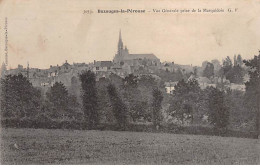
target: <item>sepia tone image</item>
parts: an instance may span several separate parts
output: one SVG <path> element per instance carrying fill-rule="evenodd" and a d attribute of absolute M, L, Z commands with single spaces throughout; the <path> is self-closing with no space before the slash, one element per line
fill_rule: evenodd
<path fill-rule="evenodd" d="M 260 30 L 260 0 L 103 0 L 0 0 L 0 140 L 0 164 L 6 165 L 156 165 L 260 165 Z"/>

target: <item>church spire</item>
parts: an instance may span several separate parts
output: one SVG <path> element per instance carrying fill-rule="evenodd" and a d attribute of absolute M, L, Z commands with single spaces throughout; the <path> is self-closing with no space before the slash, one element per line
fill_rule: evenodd
<path fill-rule="evenodd" d="M 119 35 L 118 48 L 118 54 L 121 56 L 122 55 L 123 45 L 121 33 L 121 29 L 120 28 Z"/>
<path fill-rule="evenodd" d="M 119 39 L 118 46 L 121 48 L 123 48 L 123 45 L 121 33 L 121 28 L 119 34 Z"/>
<path fill-rule="evenodd" d="M 119 35 L 119 41 L 122 41 L 121 34 L 121 30 L 120 28 Z"/>

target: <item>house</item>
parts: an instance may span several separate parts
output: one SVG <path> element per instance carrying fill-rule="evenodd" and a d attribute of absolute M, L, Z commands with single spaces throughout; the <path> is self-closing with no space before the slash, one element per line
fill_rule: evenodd
<path fill-rule="evenodd" d="M 162 70 L 169 72 L 173 72 L 177 70 L 175 64 L 174 66 L 174 62 L 170 63 L 166 62 L 168 63 L 164 63 L 161 67 Z"/>
<path fill-rule="evenodd" d="M 188 78 L 188 82 L 189 81 L 193 79 L 197 80 L 199 85 L 201 89 L 206 89 L 208 87 L 216 87 L 217 85 L 217 84 L 213 82 L 209 79 L 206 77 L 196 77 L 193 75 L 192 75 Z"/>
<path fill-rule="evenodd" d="M 172 93 L 175 89 L 175 85 L 179 82 L 165 82 L 165 85 L 166 93 L 171 94 L 172 94 Z"/>
<path fill-rule="evenodd" d="M 112 61 L 94 61 L 94 63 L 93 72 L 97 73 L 98 72 L 106 72 L 111 70 L 111 68 L 113 65 Z"/>

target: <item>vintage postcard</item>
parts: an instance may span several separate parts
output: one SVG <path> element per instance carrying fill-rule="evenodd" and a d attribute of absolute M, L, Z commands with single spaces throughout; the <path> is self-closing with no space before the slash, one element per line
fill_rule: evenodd
<path fill-rule="evenodd" d="M 260 165 L 260 127 L 260 0 L 85 0 L 0 0 L 0 106 L 0 163 L 4 165 L 26 165 L 30 164 L 45 165 L 159 165 Z"/>

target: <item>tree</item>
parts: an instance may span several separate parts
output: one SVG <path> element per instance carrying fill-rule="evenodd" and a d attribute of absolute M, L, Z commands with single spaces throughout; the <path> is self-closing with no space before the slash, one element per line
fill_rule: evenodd
<path fill-rule="evenodd" d="M 114 85 L 116 85 L 114 86 L 118 89 L 122 89 L 124 85 L 124 82 L 121 77 L 113 73 L 109 75 L 110 82 Z"/>
<path fill-rule="evenodd" d="M 142 114 L 140 113 L 142 110 L 140 111 L 139 109 L 141 105 L 142 100 L 142 96 L 138 88 L 138 78 L 132 74 L 131 74 L 127 76 L 123 79 L 123 90 L 124 102 L 126 103 L 129 113 L 129 114 L 133 121 L 134 122 L 142 117 Z"/>
<path fill-rule="evenodd" d="M 63 83 L 59 82 L 56 82 L 50 89 L 46 94 L 46 97 L 48 101 L 52 104 L 52 112 L 51 117 L 58 118 L 64 118 L 66 114 L 66 111 L 68 111 L 68 101 L 69 103 L 68 96 L 68 92 L 66 88 Z"/>
<path fill-rule="evenodd" d="M 243 82 L 243 77 L 244 75 L 243 68 L 241 68 L 241 66 L 237 64 L 238 65 L 234 65 L 225 75 L 227 80 L 228 79 L 231 83 L 242 84 Z"/>
<path fill-rule="evenodd" d="M 193 69 L 193 73 L 195 77 L 198 77 L 198 67 L 196 65 Z"/>
<path fill-rule="evenodd" d="M 82 90 L 82 100 L 83 108 L 85 119 L 88 123 L 89 129 L 95 128 L 98 124 L 99 122 L 97 106 L 98 104 L 97 94 L 96 83 L 96 78 L 94 73 L 90 71 L 86 71 L 81 74 L 80 75 L 81 84 Z"/>
<path fill-rule="evenodd" d="M 109 96 L 110 101 L 112 108 L 112 110 L 117 121 L 119 127 L 123 129 L 125 129 L 127 125 L 127 108 L 126 106 L 118 94 L 116 89 L 114 85 L 113 84 L 109 84 L 107 87 L 107 89 Z"/>
<path fill-rule="evenodd" d="M 80 84 L 81 86 L 79 79 L 75 76 L 74 75 L 71 79 L 71 85 L 68 89 L 69 94 L 72 95 L 76 96 L 77 100 L 81 100 L 81 96 L 80 89 L 81 89 Z"/>
<path fill-rule="evenodd" d="M 243 64 L 243 60 L 241 55 L 239 54 L 238 53 L 237 60 L 237 65 L 242 66 Z"/>
<path fill-rule="evenodd" d="M 27 78 L 22 75 L 23 74 L 19 74 L 17 75 L 8 75 L 1 79 L 1 108 L 2 116 L 5 117 L 13 117 L 18 118 L 29 117 L 33 117 L 37 115 L 40 111 L 41 101 L 41 95 L 40 91 L 34 88 Z"/>
<path fill-rule="evenodd" d="M 213 76 L 214 76 L 214 65 L 213 64 L 208 62 L 206 66 L 206 67 L 203 72 L 203 76 L 209 78 Z"/>
<path fill-rule="evenodd" d="M 242 58 L 239 54 L 236 58 L 236 54 L 234 57 L 234 65 L 233 65 L 231 60 L 230 57 L 226 56 L 228 57 L 223 61 L 223 66 L 219 71 L 219 73 L 223 80 L 224 75 L 231 83 L 241 84 L 243 83 L 244 69 L 243 70 L 241 60 Z"/>
<path fill-rule="evenodd" d="M 124 87 L 130 87 L 134 88 L 137 87 L 138 80 L 136 75 L 135 77 L 133 74 L 130 74 L 123 79 Z"/>
<path fill-rule="evenodd" d="M 171 104 L 169 109 L 172 113 L 171 115 L 176 118 L 181 120 L 182 124 L 184 123 L 184 117 L 188 112 L 184 110 L 184 105 L 186 97 L 186 93 L 188 93 L 188 84 L 183 80 L 179 81 L 174 87 L 175 88 L 173 92 L 173 100 L 169 103 Z"/>
<path fill-rule="evenodd" d="M 209 110 L 210 108 L 209 115 L 209 120 L 212 125 L 217 129 L 225 130 L 227 127 L 229 123 L 229 110 L 227 105 L 225 101 L 225 93 L 216 88 L 211 88 L 211 92 L 209 94 Z"/>
<path fill-rule="evenodd" d="M 237 56 L 235 54 L 234 56 L 234 60 L 233 58 L 234 66 L 237 66 L 238 64 L 237 60 Z"/>
<path fill-rule="evenodd" d="M 228 55 L 224 61 L 223 59 L 223 68 L 222 66 L 223 70 L 223 74 L 225 75 L 232 69 L 233 65 L 231 60 L 229 56 Z"/>
<path fill-rule="evenodd" d="M 81 106 L 78 101 L 77 97 L 74 95 L 69 94 L 68 97 L 69 102 L 68 103 L 68 107 L 67 116 L 69 119 L 82 120 L 83 116 L 84 116 L 82 110 L 81 111 Z"/>
<path fill-rule="evenodd" d="M 238 128 L 242 131 L 246 130 L 247 131 L 251 130 L 255 128 L 254 122 L 253 122 L 256 117 L 255 116 L 249 109 L 246 104 L 246 101 L 244 95 L 246 94 L 242 91 L 236 90 L 232 90 L 227 92 L 226 100 L 228 107 L 230 111 L 230 126 L 232 129 L 236 129 Z"/>
<path fill-rule="evenodd" d="M 215 59 L 210 62 L 214 65 L 214 72 L 218 72 L 221 68 L 221 65 L 219 60 Z"/>
<path fill-rule="evenodd" d="M 97 83 L 98 106 L 98 110 L 99 118 L 100 122 L 106 122 L 113 123 L 115 120 L 112 110 L 111 105 L 110 107 L 109 96 L 107 90 L 107 86 L 110 84 L 111 80 L 107 78 L 101 78 L 97 81 L 96 85 Z"/>
<path fill-rule="evenodd" d="M 46 96 L 49 106 L 50 106 L 48 111 L 51 113 L 49 114 L 51 118 L 67 119 L 71 119 L 77 117 L 78 113 L 80 113 L 79 108 L 79 104 L 78 104 L 76 96 L 70 95 L 69 94 L 67 89 L 64 85 L 64 84 L 60 82 L 56 82 L 50 89 L 46 94 Z"/>
<path fill-rule="evenodd" d="M 259 136 L 260 134 L 259 126 L 260 118 L 260 76 L 260 51 L 258 56 L 254 56 L 254 58 L 250 60 L 244 60 L 245 65 L 250 68 L 250 71 L 248 72 L 250 77 L 249 81 L 245 83 L 246 87 L 246 92 L 245 99 L 246 97 L 247 106 L 249 109 L 249 111 L 252 111 L 255 115 L 255 125 L 256 135 Z"/>
<path fill-rule="evenodd" d="M 237 55 L 239 56 L 234 55 L 234 66 L 238 66 L 239 64 L 240 68 L 243 64 L 243 60 L 240 54 Z"/>
<path fill-rule="evenodd" d="M 152 117 L 153 124 L 156 128 L 157 127 L 159 126 L 162 119 L 161 108 L 162 110 L 162 105 L 161 105 L 163 100 L 163 96 L 161 91 L 157 88 L 153 90 L 153 96 L 152 109 L 153 119 Z"/>
<path fill-rule="evenodd" d="M 208 61 L 203 61 L 202 64 L 202 69 L 204 70 L 206 67 L 208 63 Z"/>
<path fill-rule="evenodd" d="M 172 113 L 171 114 L 172 116 L 177 118 L 177 119 L 181 120 L 182 124 L 184 124 L 184 120 L 190 119 L 191 121 L 191 123 L 193 123 L 195 112 L 198 111 L 199 107 L 200 95 L 201 90 L 199 86 L 198 81 L 194 79 L 193 79 L 186 82 L 183 80 L 180 81 L 175 85 L 173 93 L 173 98 L 170 103 L 171 104 L 169 109 Z"/>
<path fill-rule="evenodd" d="M 150 75 L 143 75 L 139 77 L 138 83 L 139 97 L 136 98 L 140 101 L 139 102 L 137 107 L 138 111 L 138 115 L 144 119 L 145 121 L 149 121 L 149 123 L 152 119 L 152 108 L 148 105 L 152 104 L 153 98 L 153 89 L 157 87 L 159 87 L 159 83 L 157 83 L 156 79 Z M 164 86 L 163 87 L 164 89 Z"/>
<path fill-rule="evenodd" d="M 178 68 L 175 74 L 173 75 L 175 75 L 173 79 L 175 80 L 173 81 L 179 81 L 183 79 L 184 79 L 184 75 L 182 70 L 179 68 Z M 169 80 L 168 79 L 168 81 L 169 81 Z"/>

